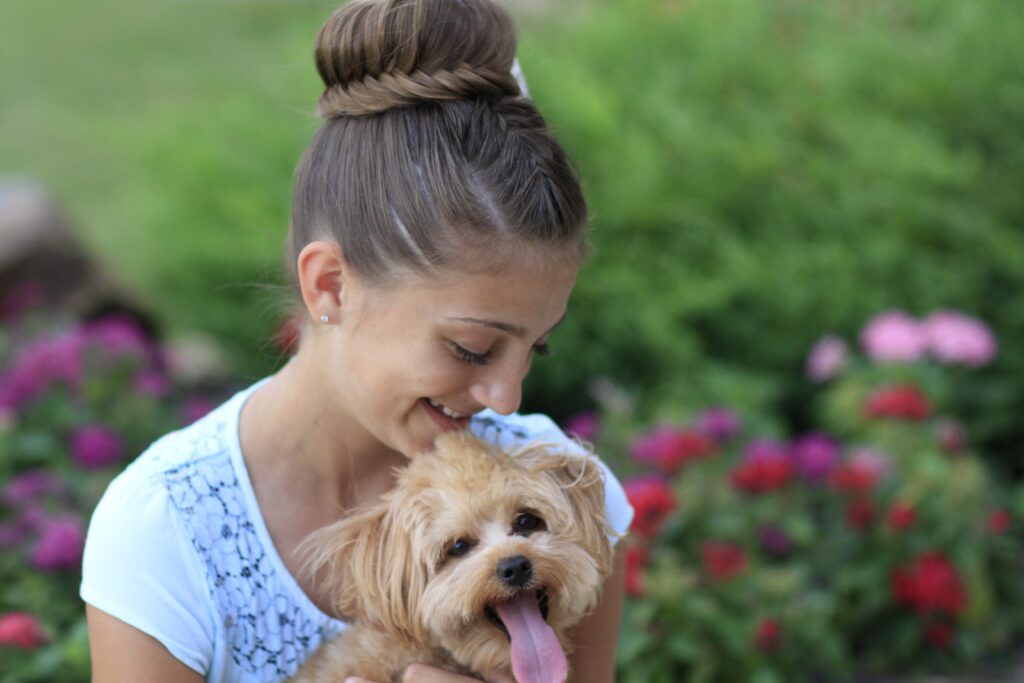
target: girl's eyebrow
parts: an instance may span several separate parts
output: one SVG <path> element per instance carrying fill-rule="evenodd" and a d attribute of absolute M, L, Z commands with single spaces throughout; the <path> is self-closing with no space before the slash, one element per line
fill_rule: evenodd
<path fill-rule="evenodd" d="M 520 338 L 526 336 L 526 330 L 522 327 L 498 320 L 469 317 L 450 317 L 449 320 L 479 324 L 506 332 Z M 566 319 L 566 312 L 561 317 L 543 336 L 548 334 L 560 325 Z"/>

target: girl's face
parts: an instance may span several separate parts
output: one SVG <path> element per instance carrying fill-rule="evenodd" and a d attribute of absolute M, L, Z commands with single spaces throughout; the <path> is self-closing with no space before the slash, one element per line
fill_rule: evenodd
<path fill-rule="evenodd" d="M 486 408 L 506 415 L 519 409 L 522 384 L 534 355 L 546 353 L 548 336 L 563 318 L 578 269 L 575 265 L 535 265 L 524 261 L 495 274 L 455 274 L 442 278 L 414 278 L 385 289 L 369 286 L 357 279 L 347 278 L 342 286 L 339 323 L 328 326 L 323 345 L 328 359 L 324 369 L 348 424 L 360 426 L 373 441 L 409 456 L 431 448 L 440 433 L 468 426 L 470 416 Z"/>

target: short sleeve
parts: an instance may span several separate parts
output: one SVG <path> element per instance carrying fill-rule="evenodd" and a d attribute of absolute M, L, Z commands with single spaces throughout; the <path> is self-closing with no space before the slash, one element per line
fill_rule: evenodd
<path fill-rule="evenodd" d="M 214 620 L 205 573 L 163 483 L 158 476 L 144 474 L 130 467 L 110 484 L 92 516 L 85 544 L 80 595 L 84 601 L 157 639 L 178 659 L 192 669 L 205 675 L 213 660 Z"/>
<path fill-rule="evenodd" d="M 491 441 L 505 448 L 528 442 L 546 442 L 564 445 L 567 449 L 583 454 L 587 453 L 578 443 L 569 437 L 547 415 L 537 414 L 503 416 L 488 410 L 477 415 L 474 419 L 472 429 L 477 436 Z M 610 528 L 619 536 L 612 539 L 613 544 L 619 537 L 626 536 L 634 516 L 634 511 L 628 500 L 621 482 L 601 459 L 595 457 L 602 470 L 605 483 L 605 499 L 606 517 Z"/>

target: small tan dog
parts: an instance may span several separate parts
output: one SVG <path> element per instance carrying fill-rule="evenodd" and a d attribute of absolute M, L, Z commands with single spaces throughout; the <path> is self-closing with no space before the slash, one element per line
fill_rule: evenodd
<path fill-rule="evenodd" d="M 597 605 L 601 583 L 611 570 L 612 556 L 604 510 L 604 484 L 600 469 L 591 458 L 558 452 L 547 446 L 531 446 L 510 455 L 463 432 L 440 436 L 435 451 L 417 456 L 400 474 L 395 488 L 373 507 L 348 517 L 312 535 L 303 545 L 308 568 L 337 588 L 333 595 L 336 610 L 355 623 L 315 653 L 292 680 L 304 683 L 336 683 L 354 675 L 383 683 L 398 681 L 408 664 L 419 662 L 501 683 L 560 683 L 568 677 L 567 630 Z"/>

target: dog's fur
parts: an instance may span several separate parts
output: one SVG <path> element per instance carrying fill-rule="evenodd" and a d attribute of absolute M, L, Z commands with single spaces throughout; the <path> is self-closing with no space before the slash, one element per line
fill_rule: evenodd
<path fill-rule="evenodd" d="M 316 532 L 302 546 L 308 570 L 325 579 L 338 614 L 353 622 L 349 629 L 314 653 L 293 680 L 303 683 L 335 683 L 352 674 L 383 683 L 399 681 L 406 666 L 417 661 L 492 681 L 513 683 L 510 638 L 487 615 L 489 605 L 512 599 L 521 591 L 546 592 L 547 622 L 568 654 L 567 630 L 596 606 L 602 582 L 611 571 L 612 553 L 604 510 L 604 484 L 600 469 L 591 458 L 559 452 L 552 447 L 534 446 L 509 454 L 462 432 L 440 436 L 434 451 L 416 456 L 400 473 L 395 488 L 374 506 Z M 523 556 L 533 565 L 529 582 L 519 589 L 500 579 L 497 568 L 504 558 Z M 522 530 L 523 512 L 542 519 L 543 524 L 528 533 Z M 449 554 L 459 538 L 473 544 L 467 554 Z"/>

